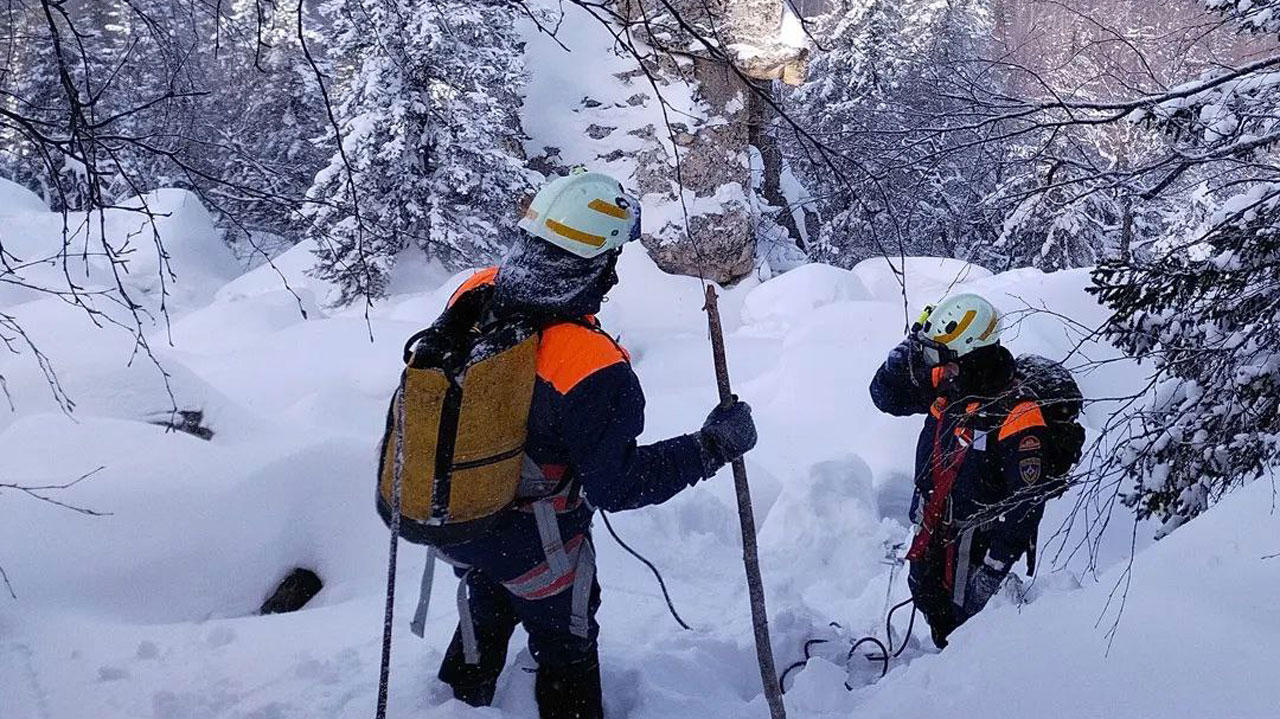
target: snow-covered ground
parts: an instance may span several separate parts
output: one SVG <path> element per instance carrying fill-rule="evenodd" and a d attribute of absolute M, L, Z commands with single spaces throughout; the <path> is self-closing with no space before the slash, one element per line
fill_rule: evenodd
<path fill-rule="evenodd" d="M 28 351 L 0 356 L 15 408 L 0 414 L 0 483 L 55 484 L 103 469 L 55 498 L 109 515 L 82 516 L 11 491 L 0 492 L 0 558 L 18 597 L 0 596 L 0 716 L 4 719 L 280 719 L 372 716 L 377 679 L 387 535 L 373 510 L 374 451 L 404 337 L 432 320 L 460 279 L 404 265 L 398 293 L 371 312 L 322 310 L 328 288 L 305 276 L 306 245 L 239 277 L 198 203 L 182 192 L 153 195 L 169 213 L 165 236 L 175 255 L 169 330 L 158 320 L 150 335 L 179 407 L 204 410 L 212 442 L 154 426 L 172 405 L 163 379 L 122 330 L 95 328 L 75 306 L 11 289 L 0 295 L 0 312 L 19 319 L 52 360 L 75 413 L 62 412 Z M 911 647 L 883 680 L 857 663 L 852 673 L 819 657 L 788 679 L 791 717 L 959 717 L 1275 717 L 1280 687 L 1269 679 L 1280 638 L 1280 559 L 1262 559 L 1280 551 L 1271 485 L 1259 481 L 1157 545 L 1122 515 L 1092 553 L 1097 573 L 1080 553 L 1044 569 L 1021 607 L 1004 598 L 960 631 L 945 654 Z M 873 370 L 902 333 L 906 315 L 901 289 L 883 259 L 848 272 L 816 264 L 728 289 L 722 302 L 735 389 L 755 407 L 762 440 L 748 460 L 779 665 L 795 661 L 805 640 L 839 621 L 849 635 L 881 633 L 886 604 L 906 596 L 905 578 L 885 563 L 886 547 L 903 542 L 916 421 L 881 416 L 865 392 Z M 600 531 L 602 654 L 607 713 L 612 717 L 766 717 L 754 662 L 731 481 L 725 472 L 660 507 L 616 516 L 618 532 L 662 567 L 691 632 L 673 623 L 650 575 Z M 647 440 L 697 429 L 715 394 L 698 280 L 664 275 L 633 245 L 602 321 L 630 348 L 649 399 Z M 452 577 L 441 568 L 425 642 L 405 631 L 423 554 L 412 546 L 403 553 L 391 699 L 392 717 L 534 717 L 528 653 L 514 654 L 492 710 L 474 710 L 450 700 L 433 675 L 454 623 Z M 1095 325 L 1104 314 L 1085 293 L 1086 273 L 990 272 L 949 260 L 911 259 L 905 270 L 911 311 L 956 287 L 985 293 L 1007 311 L 1040 306 Z M 61 220 L 6 185 L 0 208 L 5 250 L 15 253 L 61 227 Z M 312 566 L 327 582 L 324 591 L 302 612 L 259 618 L 256 607 L 293 566 Z M 1044 312 L 1025 317 L 1008 336 L 1012 349 L 1062 358 L 1078 340 L 1061 319 Z M 1142 375 L 1131 364 L 1111 363 L 1079 378 L 1087 396 L 1114 396 Z M 1127 607 L 1109 644 L 1115 606 L 1106 607 L 1137 537 Z M 140 268 L 127 282 L 148 304 L 156 301 L 155 269 Z M 1068 514 L 1069 497 L 1052 505 L 1046 535 Z M 108 218 L 121 233 L 140 218 L 121 213 Z M 1093 405 L 1086 423 L 1097 428 L 1110 408 Z M 1109 347 L 1086 346 L 1092 360 L 1115 355 Z"/>

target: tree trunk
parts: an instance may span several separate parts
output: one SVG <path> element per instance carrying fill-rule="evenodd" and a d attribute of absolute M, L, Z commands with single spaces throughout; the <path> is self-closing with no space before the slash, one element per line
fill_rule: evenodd
<path fill-rule="evenodd" d="M 788 234 L 797 247 L 804 251 L 803 237 L 788 201 L 781 189 L 781 175 L 783 167 L 783 158 L 776 136 L 769 130 L 776 111 L 758 94 L 749 94 L 748 104 L 749 143 L 759 151 L 762 159 L 763 178 L 761 184 L 761 195 L 770 205 L 779 211 L 774 220 L 787 230 Z M 763 92 L 773 93 L 773 85 L 767 82 L 759 82 L 756 87 Z"/>

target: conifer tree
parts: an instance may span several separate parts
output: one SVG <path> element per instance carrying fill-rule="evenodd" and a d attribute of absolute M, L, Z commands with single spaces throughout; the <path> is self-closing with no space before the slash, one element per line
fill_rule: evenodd
<path fill-rule="evenodd" d="M 1169 132 L 1184 158 L 1210 158 L 1216 176 L 1227 179 L 1213 195 L 1214 209 L 1205 220 L 1183 225 L 1152 257 L 1120 258 L 1101 264 L 1094 274 L 1095 292 L 1113 312 L 1109 335 L 1126 351 L 1154 367 L 1155 392 L 1126 431 L 1126 450 L 1117 458 L 1130 483 L 1124 499 L 1142 514 L 1162 520 L 1168 531 L 1200 513 L 1224 492 L 1275 467 L 1280 457 L 1280 342 L 1274 328 L 1280 297 L 1280 166 L 1273 160 L 1278 134 L 1273 122 L 1280 110 L 1280 73 L 1273 69 L 1280 54 L 1215 79 L 1211 74 L 1146 111 L 1148 119 Z M 1275 0 L 1209 0 L 1208 4 L 1251 31 L 1274 36 L 1280 29 L 1280 3 Z"/>
<path fill-rule="evenodd" d="M 383 295 L 397 256 L 406 248 L 418 247 L 427 257 L 456 268 L 493 260 L 507 243 L 518 217 L 518 201 L 530 186 L 520 155 L 518 112 L 524 71 L 513 6 L 499 1 L 339 0 L 328 5 L 338 34 L 332 53 L 334 67 L 351 73 L 334 101 L 342 147 L 316 177 L 309 196 L 314 203 L 310 233 L 318 242 L 318 274 L 341 287 L 340 303 Z"/>
<path fill-rule="evenodd" d="M 789 98 L 789 109 L 809 135 L 792 144 L 789 160 L 813 198 L 821 229 L 812 251 L 816 258 L 847 266 L 874 254 L 914 254 L 963 255 L 976 236 L 990 236 L 993 230 L 979 203 L 992 164 L 984 160 L 996 147 L 978 142 L 974 132 L 936 133 L 949 117 L 960 114 L 964 88 L 975 68 L 974 61 L 990 30 L 986 3 L 975 1 L 939 3 L 922 0 L 891 2 L 873 0 L 860 9 L 848 9 L 828 19 L 830 31 L 820 39 L 826 47 L 813 61 L 810 82 Z"/>

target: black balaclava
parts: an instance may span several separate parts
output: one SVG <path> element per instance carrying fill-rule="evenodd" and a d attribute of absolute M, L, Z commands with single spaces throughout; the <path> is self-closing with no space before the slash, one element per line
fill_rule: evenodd
<path fill-rule="evenodd" d="M 607 292 L 617 283 L 616 265 L 619 251 L 612 251 L 590 259 L 577 256 L 521 230 L 516 241 L 500 265 L 495 287 L 493 310 L 496 315 L 521 314 L 541 319 L 560 318 L 575 318 L 598 313 Z"/>

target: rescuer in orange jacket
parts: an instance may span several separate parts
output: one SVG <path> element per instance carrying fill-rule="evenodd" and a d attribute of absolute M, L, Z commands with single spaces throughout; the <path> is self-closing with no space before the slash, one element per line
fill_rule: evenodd
<path fill-rule="evenodd" d="M 1042 502 L 1014 503 L 988 520 L 978 522 L 1026 488 L 1041 481 L 1044 471 L 1045 420 L 1037 403 L 1019 398 L 1015 385 L 1015 359 L 999 342 L 1000 316 L 991 304 L 977 295 L 959 294 L 946 299 L 920 317 L 908 339 L 895 348 L 875 375 L 869 392 L 880 411 L 899 416 L 926 414 L 925 424 L 917 445 L 915 491 L 911 513 L 917 530 L 907 557 L 910 562 L 909 584 L 915 604 L 929 622 L 935 644 L 945 647 L 949 633 L 984 607 L 1028 547 L 1043 513 Z"/>
<path fill-rule="evenodd" d="M 464 283 L 454 297 L 485 285 L 493 285 L 491 312 L 522 314 L 542 326 L 519 498 L 541 501 L 517 502 L 485 537 L 442 550 L 442 558 L 454 565 L 468 592 L 460 623 L 438 674 L 460 700 L 479 707 L 491 703 L 514 628 L 521 624 L 528 633 L 530 651 L 538 664 L 535 691 L 542 719 L 596 719 L 603 716 L 595 614 L 600 601 L 590 528 L 595 509 L 618 511 L 659 504 L 708 477 L 755 446 L 756 434 L 749 407 L 741 402 L 713 409 L 701 430 L 640 447 L 636 440 L 644 428 L 644 396 L 627 352 L 594 319 L 607 292 L 618 281 L 615 269 L 622 244 L 638 235 L 639 207 L 612 178 L 596 173 L 576 173 L 552 182 L 537 195 L 520 226 L 520 233 L 500 267 L 479 272 Z"/>

